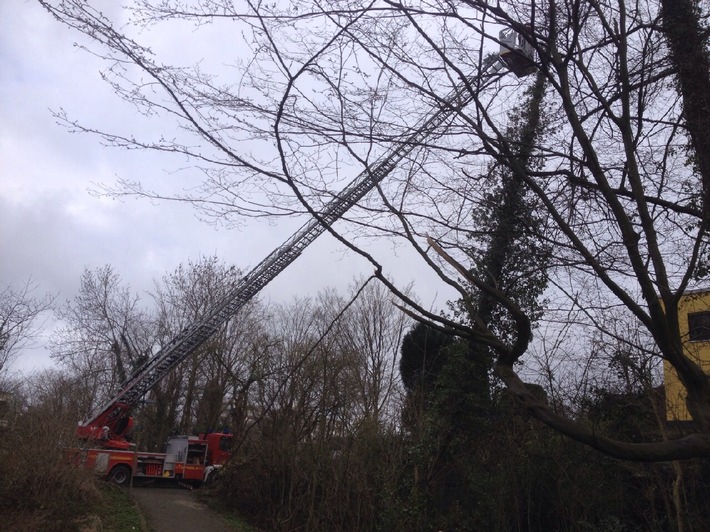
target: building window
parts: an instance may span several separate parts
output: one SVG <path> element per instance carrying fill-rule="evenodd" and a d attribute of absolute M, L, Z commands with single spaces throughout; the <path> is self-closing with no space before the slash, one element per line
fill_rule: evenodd
<path fill-rule="evenodd" d="M 689 341 L 710 341 L 710 312 L 700 312 L 688 314 Z"/>

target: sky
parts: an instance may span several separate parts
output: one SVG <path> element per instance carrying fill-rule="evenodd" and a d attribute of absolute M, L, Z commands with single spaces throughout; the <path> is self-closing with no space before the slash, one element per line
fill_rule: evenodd
<path fill-rule="evenodd" d="M 52 113 L 64 109 L 71 115 L 94 124 L 129 130 L 135 118 L 100 78 L 100 61 L 73 45 L 81 37 L 55 21 L 34 1 L 12 0 L 0 2 L 0 285 L 20 286 L 30 279 L 37 285 L 35 295 L 54 294 L 59 304 L 76 296 L 82 271 L 110 264 L 128 286 L 149 304 L 149 294 L 156 281 L 182 263 L 214 254 L 226 263 L 248 271 L 282 243 L 304 220 L 275 223 L 263 219 L 253 220 L 238 229 L 217 229 L 200 221 L 188 205 L 171 203 L 154 204 L 145 200 L 115 200 L 90 193 L 101 183 L 112 184 L 117 178 L 132 179 L 160 176 L 170 179 L 170 163 L 161 155 L 103 147 L 97 137 L 71 133 L 57 123 Z M 325 234 L 259 295 L 265 301 L 282 301 L 316 294 L 320 290 L 334 286 L 344 293 L 355 277 L 371 275 L 371 267 Z M 413 284 L 413 290 L 426 307 L 440 309 L 453 294 L 442 289 L 425 268 L 408 259 L 406 250 L 392 249 L 386 255 L 385 266 Z M 50 334 L 61 324 L 48 315 L 40 339 L 17 358 L 13 369 L 24 373 L 52 365 L 47 346 Z M 106 2 L 107 9 L 115 9 L 116 2 Z M 166 34 L 166 43 L 175 37 Z"/>

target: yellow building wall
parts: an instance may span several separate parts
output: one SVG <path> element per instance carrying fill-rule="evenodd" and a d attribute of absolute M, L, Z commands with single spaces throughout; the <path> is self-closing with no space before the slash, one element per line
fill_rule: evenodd
<path fill-rule="evenodd" d="M 688 315 L 699 312 L 710 312 L 710 290 L 701 292 L 692 292 L 685 295 L 680 299 L 678 311 L 680 333 L 683 340 L 685 354 L 702 366 L 705 372 L 710 374 L 710 341 L 690 341 L 689 334 Z M 670 421 L 687 421 L 691 419 L 685 404 L 686 390 L 680 382 L 674 369 L 668 362 L 664 361 L 664 378 L 666 401 L 666 418 Z"/>

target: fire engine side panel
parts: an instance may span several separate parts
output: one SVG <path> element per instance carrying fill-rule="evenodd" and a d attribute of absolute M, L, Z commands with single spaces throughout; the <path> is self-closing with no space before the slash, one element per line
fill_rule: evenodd
<path fill-rule="evenodd" d="M 170 478 L 174 476 L 172 467 L 165 469 L 166 455 L 162 453 L 136 453 L 129 451 L 123 451 L 96 449 L 83 450 L 71 449 L 69 454 L 75 462 L 101 476 L 107 476 L 116 465 L 125 465 L 138 477 Z"/>
<path fill-rule="evenodd" d="M 78 449 L 71 449 L 67 452 L 72 456 L 72 460 L 86 469 L 92 470 L 96 474 L 102 476 L 108 475 L 113 467 L 120 464 L 126 465 L 132 469 L 133 457 L 134 453 L 118 451 L 95 449 L 84 450 Z"/>
<path fill-rule="evenodd" d="M 202 465 L 194 465 L 186 464 L 182 466 L 182 476 L 184 480 L 188 480 L 201 481 L 204 479 L 205 467 Z"/>
<path fill-rule="evenodd" d="M 173 470 L 166 464 L 168 456 L 164 453 L 138 453 L 135 457 L 135 469 L 134 474 L 136 478 L 173 478 Z"/>
<path fill-rule="evenodd" d="M 139 477 L 163 478 L 165 469 L 165 455 L 150 455 L 138 454 L 136 458 L 135 476 Z M 170 477 L 169 471 L 166 477 Z"/>
<path fill-rule="evenodd" d="M 108 460 L 107 469 L 103 474 L 109 474 L 113 468 L 119 465 L 126 465 L 132 472 L 133 468 L 133 462 L 134 452 L 123 451 L 107 450 L 105 451 L 96 451 L 96 460 Z"/>
<path fill-rule="evenodd" d="M 108 453 L 98 453 L 95 458 L 95 462 L 93 468 L 94 473 L 101 475 L 107 475 L 109 471 L 108 467 L 109 463 L 109 457 Z"/>

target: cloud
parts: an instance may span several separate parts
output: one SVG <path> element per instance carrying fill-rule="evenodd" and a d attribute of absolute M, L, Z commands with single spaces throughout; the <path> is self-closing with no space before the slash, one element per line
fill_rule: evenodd
<path fill-rule="evenodd" d="M 70 134 L 57 124 L 50 111 L 65 108 L 70 115 L 92 126 L 152 135 L 175 126 L 155 121 L 145 124 L 132 106 L 120 101 L 99 78 L 100 62 L 71 44 L 80 37 L 54 21 L 36 2 L 0 2 L 0 61 L 4 65 L 0 81 L 0 282 L 19 283 L 30 277 L 39 284 L 38 291 L 57 294 L 61 301 L 75 297 L 82 270 L 110 264 L 132 289 L 142 295 L 153 289 L 153 282 L 186 261 L 213 255 L 248 272 L 293 233 L 305 220 L 284 220 L 271 224 L 261 220 L 250 220 L 238 231 L 217 230 L 199 222 L 188 205 L 165 202 L 155 205 L 145 201 L 115 201 L 90 195 L 87 191 L 94 183 L 114 183 L 116 176 L 140 180 L 165 179 L 167 166 L 176 162 L 148 152 L 108 150 L 95 137 Z M 344 291 L 356 275 L 370 275 L 371 266 L 325 234 L 263 292 L 262 297 L 282 301 L 297 296 L 313 295 L 319 290 L 335 285 Z M 404 284 L 415 279 L 420 281 L 415 288 L 426 302 L 436 298 L 437 280 L 408 253 L 394 254 L 390 242 L 372 243 L 389 272 Z M 46 350 L 39 349 L 23 357 L 22 369 L 47 362 Z M 208 61 L 225 66 L 238 55 L 236 50 L 224 50 L 228 61 L 212 55 Z M 175 39 L 164 36 L 155 46 L 166 50 Z M 190 51 L 194 54 L 211 54 L 208 42 L 201 49 Z M 117 10 L 118 3 L 106 0 L 106 10 Z M 170 175 L 171 180 L 191 178 L 184 175 Z"/>

